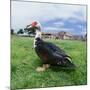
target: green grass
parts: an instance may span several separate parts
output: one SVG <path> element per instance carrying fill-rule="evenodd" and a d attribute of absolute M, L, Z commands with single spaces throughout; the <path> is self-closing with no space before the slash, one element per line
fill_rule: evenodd
<path fill-rule="evenodd" d="M 43 72 L 36 72 L 36 68 L 41 65 L 41 62 L 39 58 L 36 54 L 33 47 L 33 38 L 26 37 L 22 37 L 12 36 L 11 39 L 11 88 L 15 90 L 15 89 L 28 88 L 33 88 L 50 87 L 55 87 L 75 85 L 86 85 L 87 83 L 87 68 L 86 47 L 86 42 L 79 41 L 61 40 L 46 40 L 56 44 L 58 46 L 64 49 L 72 58 L 73 64 L 74 62 L 77 66 L 76 70 L 72 71 L 68 70 L 63 70 L 56 68 L 50 68 L 47 70 Z"/>

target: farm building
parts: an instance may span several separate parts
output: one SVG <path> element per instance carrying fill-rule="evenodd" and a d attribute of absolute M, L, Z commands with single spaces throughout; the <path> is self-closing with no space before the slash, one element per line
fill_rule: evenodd
<path fill-rule="evenodd" d="M 58 33 L 59 40 L 60 39 L 73 39 L 73 35 L 71 33 L 62 31 Z"/>
<path fill-rule="evenodd" d="M 74 35 L 73 38 L 75 40 L 82 40 L 83 38 L 83 36 L 78 35 Z"/>
<path fill-rule="evenodd" d="M 43 32 L 42 34 L 42 38 L 57 39 L 61 39 L 74 40 L 81 40 L 81 36 L 77 35 L 74 35 L 69 32 L 62 31 L 56 34 L 51 33 L 47 33 Z"/>
<path fill-rule="evenodd" d="M 54 39 L 55 37 L 55 35 L 51 33 L 47 33 L 43 32 L 42 34 L 42 38 L 47 38 L 52 39 L 50 38 Z"/>

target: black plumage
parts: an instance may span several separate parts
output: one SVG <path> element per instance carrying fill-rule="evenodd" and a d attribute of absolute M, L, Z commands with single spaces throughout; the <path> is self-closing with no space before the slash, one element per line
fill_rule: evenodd
<path fill-rule="evenodd" d="M 36 38 L 35 46 L 36 44 L 35 50 L 37 54 L 40 58 L 42 60 L 43 64 L 48 64 L 56 66 L 70 67 L 75 66 L 71 61 L 70 59 L 72 58 L 66 54 L 63 50 L 54 44 L 53 44 L 49 42 L 43 41 L 42 39 L 38 38 Z"/>

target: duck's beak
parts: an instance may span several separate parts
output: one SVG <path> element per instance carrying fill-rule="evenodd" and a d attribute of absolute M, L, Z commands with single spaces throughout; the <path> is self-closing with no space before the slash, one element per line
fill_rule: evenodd
<path fill-rule="evenodd" d="M 31 23 L 30 25 L 27 25 L 26 27 L 27 29 L 32 27 Z"/>

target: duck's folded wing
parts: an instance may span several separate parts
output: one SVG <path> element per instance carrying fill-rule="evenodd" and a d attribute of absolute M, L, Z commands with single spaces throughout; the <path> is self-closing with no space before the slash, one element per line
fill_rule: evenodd
<path fill-rule="evenodd" d="M 46 42 L 45 43 L 46 47 L 48 47 L 50 51 L 51 48 L 52 52 L 56 52 L 61 55 L 67 57 L 72 58 L 70 56 L 65 53 L 65 51 L 54 44 Z"/>
<path fill-rule="evenodd" d="M 49 62 L 51 64 L 55 65 L 59 65 L 66 66 L 66 64 L 70 62 L 70 61 L 67 56 L 64 52 L 62 54 L 62 51 L 60 51 L 59 47 L 58 47 L 53 44 L 45 42 L 40 43 L 38 44 L 39 46 L 38 45 L 39 50 L 38 48 L 39 56 L 40 56 L 43 61 L 44 59 L 44 62 Z M 58 49 L 59 49 L 59 50 L 58 51 Z"/>
<path fill-rule="evenodd" d="M 64 53 L 65 53 L 64 50 L 63 50 L 54 44 L 49 42 L 45 42 L 46 46 L 47 44 L 49 48 L 50 47 L 52 50 L 56 51 L 56 50 L 61 52 Z"/>

